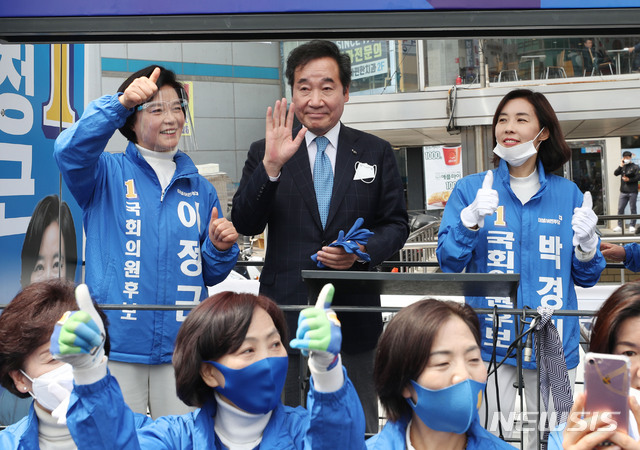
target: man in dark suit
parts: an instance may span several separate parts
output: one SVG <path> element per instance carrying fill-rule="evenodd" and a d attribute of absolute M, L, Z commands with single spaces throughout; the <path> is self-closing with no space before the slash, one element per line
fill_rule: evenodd
<path fill-rule="evenodd" d="M 342 125 L 340 119 L 349 96 L 351 69 L 349 56 L 340 52 L 336 45 L 327 41 L 312 41 L 293 50 L 287 61 L 286 75 L 292 90 L 292 103 L 287 116 L 285 99 L 268 108 L 266 139 L 252 144 L 244 167 L 240 185 L 233 199 L 232 220 L 238 231 L 246 236 L 259 234 L 268 226 L 265 262 L 260 278 L 260 292 L 283 305 L 308 305 L 307 288 L 301 277 L 301 270 L 318 269 L 310 257 L 317 252 L 318 258 L 329 270 L 370 270 L 402 248 L 408 235 L 408 223 L 403 187 L 393 152 L 389 143 L 374 136 Z M 374 349 L 383 326 L 380 313 L 339 313 L 343 336 L 343 362 L 360 396 L 367 420 L 367 432 L 377 432 L 377 402 L 372 380 Z M 348 231 L 359 216 L 365 220 L 363 226 L 375 233 L 361 249 L 370 256 L 371 261 L 367 263 L 340 247 L 328 247 L 336 239 L 340 230 Z M 313 176 L 317 156 L 322 157 L 323 152 L 330 161 L 333 174 L 331 196 L 326 218 L 321 218 Z M 298 358 L 290 358 L 289 377 L 285 391 L 285 403 L 299 404 Z M 363 295 L 342 296 L 336 291 L 333 306 L 380 306 L 379 296 Z M 287 313 L 289 332 L 296 331 L 297 313 Z M 330 143 L 318 154 L 316 137 L 325 136 Z M 293 131 L 293 112 L 303 126 Z"/>

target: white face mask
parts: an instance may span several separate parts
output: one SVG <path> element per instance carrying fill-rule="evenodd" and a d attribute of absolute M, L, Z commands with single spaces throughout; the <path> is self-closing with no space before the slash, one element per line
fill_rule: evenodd
<path fill-rule="evenodd" d="M 624 164 L 629 164 L 631 161 L 631 159 L 625 159 L 624 162 Z"/>
<path fill-rule="evenodd" d="M 52 411 L 52 416 L 58 419 L 58 423 L 66 423 L 66 411 L 73 386 L 73 377 L 72 366 L 66 363 L 51 371 L 41 375 L 33 379 L 27 375 L 24 371 L 20 370 L 32 383 L 32 389 L 29 393 L 41 406 L 47 410 Z"/>
<path fill-rule="evenodd" d="M 493 151 L 496 155 L 507 162 L 511 166 L 518 167 L 524 164 L 529 158 L 537 153 L 537 147 L 534 146 L 533 143 L 543 131 L 544 126 L 537 135 L 530 141 L 510 147 L 505 147 L 498 143 L 496 145 Z M 538 146 L 541 144 L 541 141 Z"/>

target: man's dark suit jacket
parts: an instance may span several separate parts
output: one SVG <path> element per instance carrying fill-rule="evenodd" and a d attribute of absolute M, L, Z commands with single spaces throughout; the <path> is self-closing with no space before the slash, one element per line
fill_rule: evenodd
<path fill-rule="evenodd" d="M 408 221 L 403 187 L 393 152 L 389 143 L 372 135 L 341 125 L 336 161 L 332 197 L 325 231 L 322 229 L 305 140 L 298 150 L 282 168 L 278 182 L 270 181 L 263 164 L 265 141 L 261 140 L 251 144 L 239 187 L 233 199 L 232 221 L 238 232 L 247 236 L 261 234 L 267 225 L 267 247 L 264 265 L 260 278 L 260 292 L 283 305 L 308 305 L 307 288 L 301 277 L 301 270 L 319 270 L 310 257 L 324 246 L 334 241 L 341 229 L 347 232 L 359 216 L 364 219 L 363 227 L 375 232 L 366 246 L 372 262 L 366 264 L 356 263 L 351 270 L 370 270 L 402 248 L 408 236 Z M 356 353 L 374 348 L 382 328 L 381 313 L 342 313 L 338 315 L 342 323 L 343 352 Z M 380 296 L 361 295 L 345 297 L 336 292 L 333 303 L 337 306 L 380 306 Z M 366 163 L 376 168 L 375 180 L 354 180 L 356 162 Z M 290 335 L 296 331 L 298 313 L 289 313 L 287 317 Z"/>

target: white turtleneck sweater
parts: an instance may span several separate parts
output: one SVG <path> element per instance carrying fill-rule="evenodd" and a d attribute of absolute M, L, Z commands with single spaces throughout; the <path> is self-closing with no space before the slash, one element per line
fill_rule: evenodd
<path fill-rule="evenodd" d="M 137 147 L 141 155 L 154 170 L 160 183 L 163 192 L 169 184 L 176 170 L 176 164 L 173 158 L 177 154 L 177 149 L 172 151 L 164 152 L 159 152 L 146 149 L 136 144 Z"/>
<path fill-rule="evenodd" d="M 531 174 L 525 177 L 515 177 L 510 174 L 510 184 L 513 191 L 523 205 L 528 202 L 533 195 L 540 189 L 540 183 L 537 168 Z"/>
<path fill-rule="evenodd" d="M 37 402 L 34 402 L 35 411 L 38 421 L 39 444 L 40 450 L 76 450 L 77 447 L 71 436 L 67 426 L 58 424 L 56 419 L 52 417 L 50 413 L 46 412 Z"/>
<path fill-rule="evenodd" d="M 246 412 L 228 403 L 222 399 L 216 391 L 215 396 L 217 404 L 217 412 L 215 418 L 215 431 L 223 444 L 231 450 L 250 450 L 255 448 L 261 441 L 263 432 L 267 425 L 272 415 L 272 411 L 265 414 L 254 414 Z"/>

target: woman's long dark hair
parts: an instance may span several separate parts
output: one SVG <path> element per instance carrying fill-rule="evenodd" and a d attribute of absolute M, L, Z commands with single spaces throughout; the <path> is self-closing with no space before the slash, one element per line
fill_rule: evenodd
<path fill-rule="evenodd" d="M 529 102 L 533 107 L 542 130 L 543 126 L 548 132 L 549 136 L 546 140 L 542 141 L 538 149 L 537 160 L 541 161 L 546 173 L 555 171 L 570 159 L 571 155 L 571 150 L 565 139 L 556 114 L 546 97 L 541 93 L 532 91 L 528 89 L 516 89 L 506 94 L 501 101 L 496 109 L 492 123 L 493 145 L 497 143 L 495 135 L 496 126 L 500 115 L 507 103 L 511 100 L 521 98 Z M 499 164 L 500 158 L 494 154 L 493 159 L 493 163 L 496 168 Z"/>

